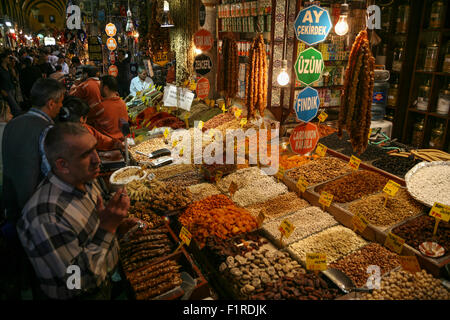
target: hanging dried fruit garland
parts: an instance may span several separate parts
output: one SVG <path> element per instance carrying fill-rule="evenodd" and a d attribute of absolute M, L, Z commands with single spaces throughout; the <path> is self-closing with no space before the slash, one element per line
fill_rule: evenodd
<path fill-rule="evenodd" d="M 247 116 L 248 119 L 255 118 L 256 114 L 256 110 L 258 110 L 261 116 L 264 116 L 264 111 L 267 104 L 267 82 L 268 78 L 267 71 L 267 58 L 265 50 L 265 46 L 263 37 L 260 33 L 254 40 L 251 47 L 248 66 L 246 72 L 246 105 L 248 113 Z"/>
<path fill-rule="evenodd" d="M 367 31 L 365 30 L 359 33 L 352 47 L 345 75 L 345 79 L 343 93 L 341 99 L 338 128 L 338 133 L 341 138 L 343 129 L 347 131 L 350 137 L 353 149 L 356 153 L 361 154 L 366 150 L 368 143 L 368 138 L 371 121 L 371 106 L 374 83 L 374 67 L 375 61 L 370 48 Z"/>
<path fill-rule="evenodd" d="M 222 59 L 218 76 L 218 91 L 223 92 L 227 100 L 231 98 L 235 98 L 238 91 L 238 73 L 239 63 L 238 58 L 237 45 L 234 40 L 229 38 L 225 38 L 223 42 L 222 51 Z"/>

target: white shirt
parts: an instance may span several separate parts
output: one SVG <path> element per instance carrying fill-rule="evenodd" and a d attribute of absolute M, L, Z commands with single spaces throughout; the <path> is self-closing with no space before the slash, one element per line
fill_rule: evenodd
<path fill-rule="evenodd" d="M 149 77 L 146 78 L 145 81 L 141 81 L 141 80 L 138 75 L 137 77 L 133 78 L 130 85 L 130 94 L 134 96 L 136 96 L 137 92 L 141 92 L 153 86 L 153 82 L 151 78 Z"/>
<path fill-rule="evenodd" d="M 60 65 L 62 66 L 62 71 L 64 74 L 68 74 L 69 72 L 69 68 L 66 62 L 64 62 Z"/>
<path fill-rule="evenodd" d="M 54 67 L 56 66 L 59 59 L 58 57 L 53 55 L 49 55 L 48 58 L 48 62 Z"/>

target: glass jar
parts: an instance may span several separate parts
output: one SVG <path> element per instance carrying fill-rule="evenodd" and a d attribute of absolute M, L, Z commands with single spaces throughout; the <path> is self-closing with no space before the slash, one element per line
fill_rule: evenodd
<path fill-rule="evenodd" d="M 429 143 L 430 147 L 437 149 L 442 149 L 444 145 L 444 130 L 443 123 L 440 123 L 432 130 L 431 135 L 430 141 Z"/>
<path fill-rule="evenodd" d="M 396 29 L 396 33 L 407 33 L 408 25 L 409 25 L 410 13 L 410 8 L 409 1 L 406 1 L 406 3 L 399 6 L 398 13 Z"/>
<path fill-rule="evenodd" d="M 443 66 L 443 72 L 450 73 L 450 41 L 448 41 L 446 45 L 445 56 Z"/>
<path fill-rule="evenodd" d="M 430 80 L 427 80 L 424 84 L 419 87 L 419 92 L 417 100 L 417 109 L 423 111 L 427 111 L 428 109 L 429 100 L 430 88 Z"/>
<path fill-rule="evenodd" d="M 438 0 L 433 2 L 431 9 L 430 23 L 429 27 L 432 28 L 440 28 L 442 24 L 443 17 L 444 11 L 444 4 L 442 0 Z"/>
<path fill-rule="evenodd" d="M 402 66 L 404 59 L 404 52 L 403 43 L 401 43 L 399 47 L 397 47 L 394 51 L 394 56 L 393 60 L 392 69 L 394 71 L 400 72 L 402 68 Z"/>
<path fill-rule="evenodd" d="M 448 114 L 450 107 L 450 82 L 448 86 L 448 87 L 441 90 L 439 94 L 438 103 L 436 112 L 443 115 L 448 115 Z"/>
<path fill-rule="evenodd" d="M 421 120 L 417 121 L 414 125 L 414 127 L 412 137 L 412 146 L 416 148 L 419 148 L 422 144 L 423 139 L 424 135 L 424 119 L 422 118 Z"/>
<path fill-rule="evenodd" d="M 438 42 L 434 39 L 427 47 L 426 51 L 424 67 L 424 71 L 430 72 L 435 71 L 438 59 L 438 55 L 439 47 Z"/>
<path fill-rule="evenodd" d="M 390 87 L 389 89 L 388 98 L 388 105 L 391 106 L 396 106 L 398 101 L 399 86 L 397 78 Z"/>
<path fill-rule="evenodd" d="M 390 31 L 391 21 L 392 16 L 393 12 L 393 7 L 391 6 L 384 6 L 383 8 L 382 6 L 381 21 L 381 26 L 383 30 L 383 31 L 388 32 Z"/>

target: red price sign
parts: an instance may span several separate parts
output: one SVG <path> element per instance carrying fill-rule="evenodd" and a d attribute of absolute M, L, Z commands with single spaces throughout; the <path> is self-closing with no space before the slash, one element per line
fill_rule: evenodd
<path fill-rule="evenodd" d="M 198 81 L 197 85 L 196 92 L 198 98 L 200 99 L 204 99 L 208 97 L 210 89 L 210 83 L 208 79 L 203 77 Z"/>
<path fill-rule="evenodd" d="M 197 48 L 203 51 L 208 51 L 212 48 L 214 40 L 213 36 L 212 35 L 208 30 L 204 29 L 201 29 L 195 33 L 194 36 L 194 43 L 196 47 Z"/>
<path fill-rule="evenodd" d="M 118 69 L 117 66 L 113 65 L 111 65 L 108 69 L 108 74 L 112 76 L 117 77 L 118 73 Z"/>
<path fill-rule="evenodd" d="M 307 124 L 302 124 L 296 127 L 293 131 L 290 137 L 290 145 L 293 151 L 298 154 L 303 155 L 310 152 L 314 150 L 316 146 L 320 136 L 318 131 L 317 126 L 311 123 L 305 123 Z"/>
<path fill-rule="evenodd" d="M 114 51 L 117 47 L 117 43 L 115 39 L 115 38 L 110 37 L 112 38 L 108 38 L 107 43 L 106 41 L 107 47 L 110 51 Z"/>

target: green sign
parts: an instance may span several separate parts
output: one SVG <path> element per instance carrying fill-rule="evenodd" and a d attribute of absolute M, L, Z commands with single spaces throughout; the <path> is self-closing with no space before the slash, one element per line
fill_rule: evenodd
<path fill-rule="evenodd" d="M 319 80 L 321 76 L 324 69 L 324 64 L 322 54 L 321 52 L 312 47 L 310 47 L 299 54 L 299 55 L 295 64 L 295 70 L 298 80 L 305 85 L 310 85 L 314 82 Z"/>

